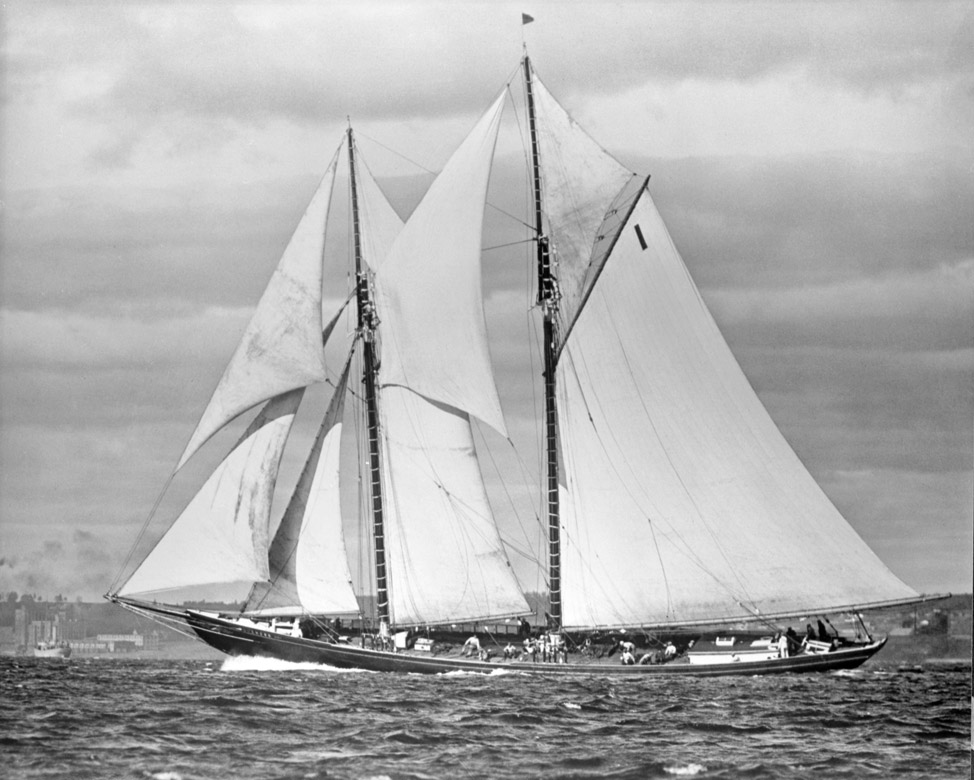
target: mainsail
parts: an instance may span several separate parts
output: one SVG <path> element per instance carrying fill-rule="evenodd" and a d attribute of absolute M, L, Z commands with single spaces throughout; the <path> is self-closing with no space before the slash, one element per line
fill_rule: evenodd
<path fill-rule="evenodd" d="M 340 458 L 342 421 L 351 353 L 340 377 L 308 458 L 269 549 L 269 582 L 255 582 L 243 611 L 249 614 L 296 615 L 308 614 L 323 615 L 355 614 L 360 610 L 352 587 L 343 530 L 340 488 Z"/>
<path fill-rule="evenodd" d="M 750 386 L 711 317 L 647 191 L 579 129 L 536 79 L 543 179 L 555 193 L 547 213 L 558 269 L 566 269 L 557 374 L 558 421 L 562 466 L 560 498 L 562 521 L 563 624 L 570 627 L 686 624 L 790 615 L 917 598 L 917 594 L 892 574 L 834 508 L 781 435 Z M 564 150 L 584 162 L 573 173 Z M 578 196 L 592 186 L 592 199 Z"/>
<path fill-rule="evenodd" d="M 282 453 L 304 390 L 299 388 L 270 400 L 241 438 L 118 593 L 123 595 L 170 590 L 197 585 L 263 580 L 268 577 L 268 525 L 273 493 Z"/>

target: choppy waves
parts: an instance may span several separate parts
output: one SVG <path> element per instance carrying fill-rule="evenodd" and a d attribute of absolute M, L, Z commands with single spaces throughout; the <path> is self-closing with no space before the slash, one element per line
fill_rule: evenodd
<path fill-rule="evenodd" d="M 4 778 L 132 777 L 177 780 L 204 778 L 512 778 L 775 778 L 805 777 L 842 778 L 897 777 L 942 780 L 970 776 L 970 681 L 968 672 L 893 674 L 875 672 L 774 678 L 678 679 L 673 678 L 548 680 L 523 674 L 403 676 L 341 671 L 322 666 L 250 659 L 198 662 L 0 658 L 0 752 L 5 756 Z"/>

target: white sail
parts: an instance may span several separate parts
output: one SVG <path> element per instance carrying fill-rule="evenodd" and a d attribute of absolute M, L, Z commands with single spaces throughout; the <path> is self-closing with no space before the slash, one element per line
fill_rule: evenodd
<path fill-rule="evenodd" d="M 351 355 L 349 356 L 306 463 L 276 532 L 269 551 L 269 582 L 256 582 L 243 611 L 253 614 L 298 615 L 304 614 L 325 615 L 355 614 L 360 611 L 352 587 L 343 530 L 340 489 L 340 446 L 345 395 Z"/>
<path fill-rule="evenodd" d="M 377 305 L 380 328 L 380 424 L 386 565 L 392 622 L 400 625 L 448 623 L 525 613 L 529 611 L 508 563 L 487 499 L 467 411 L 504 430 L 489 360 L 480 288 L 480 235 L 488 172 L 502 106 L 499 99 L 457 151 L 393 243 L 397 219 L 370 177 L 359 175 L 365 258 L 376 272 Z M 429 399 L 452 400 L 459 408 Z"/>
<path fill-rule="evenodd" d="M 380 409 L 383 450 L 386 554 L 391 618 L 396 625 L 422 625 L 497 618 L 530 613 L 505 554 L 489 505 L 474 446 L 469 417 L 462 411 L 434 403 L 398 385 L 382 388 Z"/>
<path fill-rule="evenodd" d="M 291 238 L 242 338 L 179 461 L 177 470 L 221 427 L 241 413 L 261 402 L 292 389 L 323 381 L 326 375 L 322 345 L 322 257 L 326 223 L 338 158 L 336 154 Z"/>
<path fill-rule="evenodd" d="M 558 334 L 565 334 L 581 307 L 591 276 L 596 273 L 604 256 L 592 253 L 600 234 L 598 230 L 607 212 L 614 208 L 626 208 L 625 199 L 612 203 L 627 184 L 640 184 L 641 180 L 620 164 L 606 152 L 572 119 L 535 75 L 531 81 L 536 108 L 539 151 L 542 164 L 543 194 L 552 259 L 555 264 L 561 301 L 558 312 Z"/>
<path fill-rule="evenodd" d="M 196 585 L 264 580 L 268 577 L 267 553 L 269 538 L 268 523 L 273 492 L 282 453 L 297 409 L 304 392 L 303 387 L 272 399 L 251 424 L 242 438 L 214 472 L 119 592 L 123 595 L 162 591 Z"/>
<path fill-rule="evenodd" d="M 360 230 L 363 258 L 369 267 L 374 272 L 379 270 L 389 255 L 391 248 L 403 228 L 403 222 L 389 202 L 368 169 L 363 163 L 356 166 Z M 356 160 L 361 163 L 361 155 L 357 155 Z"/>
<path fill-rule="evenodd" d="M 653 625 L 748 618 L 756 615 L 788 615 L 918 597 L 916 593 L 894 576 L 861 540 L 813 480 L 765 411 L 721 336 L 647 192 L 643 194 L 613 243 L 614 247 L 568 337 L 558 363 L 558 418 L 564 464 L 562 555 L 564 622 L 567 627 Z"/>
<path fill-rule="evenodd" d="M 504 98 L 502 94 L 470 133 L 445 166 L 397 238 L 389 254 L 376 273 L 377 302 L 382 322 L 382 384 L 404 386 L 430 399 L 467 412 L 507 435 L 490 361 L 482 299 L 480 257 L 483 214 L 491 165 Z"/>

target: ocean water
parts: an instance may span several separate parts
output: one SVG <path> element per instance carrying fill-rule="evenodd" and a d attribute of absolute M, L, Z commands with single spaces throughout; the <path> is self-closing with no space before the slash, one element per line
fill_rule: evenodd
<path fill-rule="evenodd" d="M 339 671 L 317 666 L 248 659 L 205 661 L 0 658 L 0 778 L 152 778 L 159 780 L 202 778 L 614 778 L 929 778 L 936 780 L 971 777 L 971 683 L 969 670 L 894 673 L 865 669 L 828 675 L 678 680 L 673 678 L 548 680 L 521 674 L 404 676 Z"/>

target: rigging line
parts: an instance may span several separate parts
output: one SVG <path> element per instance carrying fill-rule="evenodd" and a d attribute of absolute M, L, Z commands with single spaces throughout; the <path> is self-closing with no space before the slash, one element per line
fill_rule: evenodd
<path fill-rule="evenodd" d="M 437 471 L 436 466 L 428 455 L 410 458 L 403 452 L 402 458 L 420 466 L 428 466 L 432 473 L 427 476 L 435 487 L 448 503 L 452 515 L 457 521 L 448 525 L 448 530 L 452 533 L 454 549 L 462 556 L 465 564 L 461 569 L 466 575 L 456 596 L 461 604 L 470 593 L 478 601 L 482 600 L 483 590 L 474 588 L 473 570 L 476 563 L 481 575 L 476 582 L 489 581 L 489 569 L 481 562 L 477 552 L 478 544 L 472 542 L 478 538 L 490 548 L 492 556 L 503 552 L 503 541 L 493 519 L 493 514 L 484 489 L 486 515 L 448 489 Z M 410 551 L 410 540 L 405 533 L 399 541 L 400 552 L 414 571 L 417 558 Z M 424 440 L 418 427 L 418 420 L 412 415 L 407 413 L 407 417 L 413 427 L 418 441 Z M 410 591 L 405 594 L 414 613 L 418 615 L 422 612 L 416 607 L 416 596 Z M 516 586 L 520 586 L 505 553 L 504 559 Z M 417 396 L 418 402 L 426 404 L 426 400 Z M 470 442 L 474 445 L 472 431 Z M 472 429 L 468 416 L 467 425 Z"/>
<path fill-rule="evenodd" d="M 663 452 L 672 471 L 701 522 L 737 583 L 741 593 L 750 602 L 755 603 L 736 569 L 731 563 L 717 536 L 672 460 L 668 449 L 659 435 L 651 414 L 641 393 L 636 393 L 641 408 L 645 418 L 651 425 Z M 606 306 L 607 317 L 613 331 L 633 387 L 638 387 L 633 367 L 629 355 L 624 346 L 620 331 L 611 307 Z M 727 587 L 715 574 L 706 567 L 701 568 L 726 588 Z M 736 598 L 743 598 L 728 587 L 727 591 Z M 698 565 L 702 564 L 698 559 Z"/>
<path fill-rule="evenodd" d="M 493 453 L 482 430 L 478 424 L 477 431 L 490 459 L 492 465 L 503 488 L 514 517 L 516 519 L 528 549 L 530 548 L 530 541 L 522 519 L 505 481 L 502 476 Z M 501 535 L 498 528 L 498 534 L 503 545 L 512 549 L 524 558 L 537 564 L 541 562 L 537 558 L 533 558 Z M 523 594 L 524 590 L 516 573 L 511 569 Z M 512 448 L 517 453 L 512 441 L 508 438 L 508 442 Z"/>
<path fill-rule="evenodd" d="M 521 61 L 519 60 L 518 64 L 514 67 L 504 84 L 510 94 L 510 86 L 516 77 L 520 83 L 522 80 L 518 75 L 521 70 L 523 66 Z M 512 98 L 513 101 L 513 95 Z"/>
<path fill-rule="evenodd" d="M 670 465 L 671 472 L 675 475 L 689 501 L 693 506 L 699 519 L 726 561 L 726 555 L 720 547 L 711 528 L 703 517 L 699 507 L 696 503 L 675 467 L 666 448 L 662 446 L 662 442 L 653 419 L 649 412 L 641 395 L 637 393 L 643 413 L 661 447 L 662 451 Z M 670 529 L 680 543 L 677 548 L 682 550 L 683 554 L 736 599 L 742 599 L 741 595 L 706 565 L 701 557 L 687 544 L 678 531 L 671 526 Z M 616 342 L 620 349 L 632 382 L 636 386 L 633 369 L 623 345 L 619 330 L 613 317 L 611 308 L 605 303 L 606 316 L 616 335 Z M 623 479 L 617 463 L 610 459 L 611 466 L 630 497 L 639 507 L 643 503 L 633 492 L 628 481 Z M 606 445 L 602 442 L 602 433 L 595 426 L 588 403 L 588 399 L 583 393 L 583 400 L 595 433 L 604 450 Z M 625 465 L 637 486 L 642 483 L 633 471 L 631 465 L 626 460 Z M 740 582 L 739 576 L 728 561 L 728 566 L 746 596 L 746 589 Z M 579 356 L 586 375 L 591 376 L 591 372 L 587 367 L 584 354 Z M 572 366 L 577 378 L 578 368 L 573 355 Z M 619 445 L 611 428 L 609 434 L 614 442 Z M 648 495 L 644 495 L 644 500 L 653 503 Z M 593 400 L 598 404 L 599 399 L 596 395 Z M 604 296 L 600 294 L 600 299 L 605 302 Z M 664 531 L 666 538 L 673 541 Z"/>
<path fill-rule="evenodd" d="M 739 601 L 738 604 L 741 608 L 750 613 L 755 619 L 757 623 L 761 623 L 777 631 L 782 630 L 779 624 L 772 622 L 772 618 L 763 616 L 758 610 Z"/>
<path fill-rule="evenodd" d="M 666 614 L 670 615 L 672 611 L 672 597 L 667 573 L 652 518 L 652 513 L 642 510 L 643 503 L 630 489 L 629 482 L 624 479 L 618 469 L 613 462 L 613 468 L 628 494 L 644 516 L 649 527 L 659 564 L 666 597 Z M 578 375 L 578 369 L 574 354 L 569 349 L 568 357 L 575 380 L 583 399 L 590 422 L 598 438 L 602 442 L 602 433 L 596 428 L 587 397 L 582 390 Z M 608 317 L 616 334 L 616 340 L 623 353 L 633 386 L 637 386 L 635 379 L 615 323 L 611 316 L 611 308 Z M 619 451 L 623 450 L 610 427 L 608 432 Z M 586 375 L 592 375 L 585 363 L 584 355 L 580 356 Z M 639 485 L 638 477 L 626 461 L 630 474 Z M 646 415 L 655 433 L 655 424 L 646 411 Z M 644 498 L 652 504 L 651 498 L 646 494 Z M 645 411 L 645 404 L 640 395 L 640 401 Z M 598 403 L 597 396 L 594 401 Z M 603 449 L 607 451 L 603 443 Z"/>
<path fill-rule="evenodd" d="M 503 215 L 520 224 L 523 226 L 533 230 L 531 225 L 520 218 L 502 209 L 489 201 L 487 201 L 486 205 Z M 530 241 L 535 239 L 526 239 Z M 519 241 L 514 243 L 520 243 Z"/>
<path fill-rule="evenodd" d="M 522 144 L 522 152 L 527 160 L 527 146 L 525 139 L 527 135 L 527 131 L 522 121 L 512 90 L 510 88 L 510 79 L 507 86 L 515 122 L 518 130 L 518 134 Z M 524 79 L 517 77 L 523 91 L 524 89 Z M 515 75 L 524 66 L 520 65 L 515 70 Z M 512 81 L 514 77 L 512 74 Z"/>
<path fill-rule="evenodd" d="M 525 560 L 532 563 L 540 565 L 541 561 L 529 550 L 523 549 L 514 543 L 502 538 L 502 544 Z M 514 578 L 518 579 L 516 573 Z M 524 592 L 523 587 L 521 592 Z"/>
<path fill-rule="evenodd" d="M 492 542 L 499 537 L 493 517 L 493 513 L 488 499 L 485 506 L 487 514 L 482 513 L 472 504 L 467 502 L 456 492 L 451 491 L 437 472 L 435 465 L 428 456 L 410 457 L 404 454 L 402 458 L 416 464 L 429 466 L 432 472 L 428 476 L 431 483 L 450 503 L 455 515 L 462 515 L 467 518 L 478 518 L 488 527 L 479 531 L 470 524 L 456 526 L 467 531 L 465 541 L 475 536 L 485 541 Z M 486 533 L 490 530 L 494 530 L 496 535 Z M 423 451 L 433 449 L 427 445 Z M 473 437 L 471 433 L 471 444 L 473 444 Z M 483 494 L 486 500 L 486 489 Z"/>
<path fill-rule="evenodd" d="M 672 614 L 672 601 L 670 587 L 666 570 L 663 560 L 658 539 L 657 539 L 652 517 L 647 514 L 646 521 L 649 526 L 660 567 L 660 571 L 663 578 L 665 592 L 666 592 L 667 604 L 666 613 L 668 617 Z"/>
<path fill-rule="evenodd" d="M 522 239 L 524 240 L 515 241 L 483 248 L 481 251 L 484 252 L 507 247 L 520 245 L 522 244 L 535 243 L 535 239 Z"/>
<path fill-rule="evenodd" d="M 524 487 L 529 495 L 533 496 L 539 494 L 539 486 L 536 482 L 530 481 L 530 475 L 528 471 L 527 466 L 518 450 L 512 441 L 508 440 L 509 445 L 514 453 L 516 461 L 520 469 Z M 537 511 L 533 511 L 534 520 L 540 530 L 545 528 L 539 516 Z M 524 534 L 526 543 L 530 545 L 530 541 L 522 523 L 522 531 Z M 518 515 L 519 523 L 521 517 Z"/>
<path fill-rule="evenodd" d="M 355 134 L 356 138 L 364 138 L 376 144 L 430 175 L 437 176 L 437 172 L 433 171 L 412 159 L 386 145 L 374 138 L 356 129 Z"/>
<path fill-rule="evenodd" d="M 592 582 L 605 597 L 605 603 L 610 604 L 623 603 L 631 614 L 635 612 L 624 590 L 620 590 L 618 586 L 613 586 L 613 593 L 609 593 L 608 584 L 616 582 L 613 577 L 600 576 L 591 562 L 583 556 L 576 556 L 587 573 L 591 575 Z M 572 448 L 567 446 L 562 449 L 565 468 L 566 483 L 572 474 L 577 474 L 578 470 Z M 570 532 L 562 530 L 563 550 L 573 545 L 578 549 L 590 549 L 592 545 L 579 543 L 576 537 Z M 578 377 L 578 371 L 569 352 L 569 359 L 572 375 L 581 393 L 581 387 Z M 571 485 L 567 485 L 568 496 L 572 498 L 572 517 L 577 517 L 578 513 L 574 512 L 574 502 L 573 497 L 578 494 L 572 490 Z M 620 612 L 616 609 L 615 614 L 620 625 L 629 621 L 623 620 Z M 566 437 L 570 436 L 570 429 L 566 428 L 562 434 Z M 599 559 L 604 574 L 606 565 Z M 567 515 L 563 513 L 562 517 L 567 519 Z M 564 380 L 560 386 L 566 386 Z M 589 418 L 591 423 L 591 414 Z"/>
<path fill-rule="evenodd" d="M 425 404 L 445 414 L 449 414 L 458 418 L 465 417 L 466 426 L 470 432 L 470 444 L 474 446 L 472 417 L 469 413 L 441 402 L 432 402 L 409 388 L 404 384 L 396 387 L 402 394 L 403 399 L 407 398 L 419 404 Z M 415 410 L 422 407 L 409 408 L 409 403 L 402 403 L 401 407 L 416 441 L 424 445 L 420 452 L 427 453 L 432 450 L 431 443 L 426 433 L 425 427 L 421 425 Z M 458 502 L 465 506 L 458 498 L 445 487 L 446 482 L 432 458 L 428 454 L 417 458 L 411 458 L 412 462 L 417 463 L 424 462 L 428 468 L 430 477 L 434 485 L 448 497 L 451 502 Z M 493 517 L 488 501 L 487 508 L 491 516 L 483 518 L 494 524 Z M 391 339 L 400 354 L 399 343 L 394 333 Z M 445 412 L 443 408 L 457 411 Z M 474 457 L 476 460 L 476 452 L 474 448 Z M 409 377 L 404 377 L 407 383 Z M 468 510 L 473 510 L 468 506 Z"/>
<path fill-rule="evenodd" d="M 569 361 L 593 431 L 601 446 L 604 453 L 608 456 L 609 452 L 600 430 L 596 427 L 587 395 L 582 391 L 579 379 L 579 368 L 573 352 L 569 350 Z M 736 598 L 739 598 L 738 594 L 705 565 L 701 558 L 690 548 L 685 546 L 685 542 L 675 529 L 671 529 L 683 546 L 674 545 L 680 550 L 703 571 L 710 576 Z M 632 490 L 629 482 L 625 480 L 615 459 L 608 457 L 607 461 L 625 491 L 643 515 L 650 514 L 642 508 L 643 501 Z M 584 355 L 579 355 L 583 371 L 588 376 L 592 375 L 586 364 Z M 622 450 L 611 429 L 608 433 L 617 446 L 617 450 Z M 636 478 L 636 484 L 640 483 L 626 460 L 630 475 Z M 667 604 L 671 603 L 671 596 L 667 591 Z M 649 418 L 650 427 L 656 430 L 651 418 Z M 644 496 L 644 500 L 653 503 L 649 496 Z M 664 537 L 672 541 L 664 530 Z M 593 400 L 597 405 L 599 400 L 597 396 Z M 654 536 L 655 541 L 655 529 L 652 529 Z"/>
<path fill-rule="evenodd" d="M 283 594 L 283 589 L 278 587 L 277 583 L 282 578 L 297 553 L 301 538 L 312 521 L 311 513 L 307 512 L 307 496 L 304 501 L 305 505 L 300 525 L 294 540 L 278 568 L 278 573 L 268 580 L 268 587 L 258 601 L 257 606 L 261 605 L 270 595 L 272 589 L 276 589 Z M 298 480 L 291 498 L 285 508 L 281 523 L 288 517 L 288 511 L 297 491 L 301 486 L 301 480 L 307 477 L 309 493 L 315 474 L 307 472 L 309 461 L 306 461 Z M 344 414 L 342 414 L 331 428 L 326 431 L 319 429 L 312 447 L 312 453 L 315 447 L 319 447 L 315 470 L 322 454 L 319 439 L 323 441 L 337 424 L 341 424 Z M 360 337 L 356 335 L 342 370 L 340 377 L 344 376 L 346 380 L 346 387 L 351 364 L 355 354 L 355 348 Z M 245 605 L 249 603 L 257 591 L 258 583 L 254 583 Z M 334 398 L 329 403 L 325 415 L 326 419 Z M 277 538 L 276 533 L 269 548 L 273 548 Z M 325 419 L 321 419 L 323 427 Z M 279 525 L 278 533 L 282 530 Z M 285 583 L 290 582 L 286 578 Z"/>
<path fill-rule="evenodd" d="M 526 202 L 530 202 L 533 195 L 533 187 L 530 177 L 531 163 L 529 157 L 529 144 L 526 139 L 529 131 L 523 124 L 508 81 L 508 91 L 520 142 L 522 147 L 522 155 L 524 162 L 524 178 Z M 536 234 L 537 226 L 514 215 L 507 215 L 530 230 L 532 235 Z M 523 64 L 519 64 L 512 78 L 523 68 Z M 522 90 L 526 89 L 524 85 L 524 80 L 519 78 Z"/>
<path fill-rule="evenodd" d="M 114 594 L 120 585 L 120 581 L 123 573 L 128 567 L 131 562 L 136 550 L 143 538 L 151 521 L 154 517 L 161 503 L 163 498 L 175 477 L 177 471 L 173 470 L 165 482 L 161 490 L 143 523 L 137 536 L 126 557 L 116 575 L 110 585 L 110 592 Z"/>
<path fill-rule="evenodd" d="M 641 509 L 641 502 L 631 491 L 627 482 L 622 476 L 617 465 L 611 456 L 601 433 L 595 422 L 587 395 L 584 391 L 579 376 L 579 368 L 574 354 L 570 349 L 567 354 L 571 374 L 582 400 L 589 423 L 610 466 L 631 500 Z M 576 474 L 578 470 L 575 463 L 574 450 L 570 447 L 563 447 L 563 456 L 571 462 L 570 474 Z M 590 376 L 590 372 L 585 364 L 584 356 L 580 356 L 584 372 Z M 595 573 L 591 563 L 586 562 L 586 566 L 591 573 Z M 625 604 L 626 600 L 624 593 L 619 593 L 620 598 Z M 570 435 L 570 430 L 565 430 L 565 436 Z M 604 586 L 599 585 L 607 596 Z M 573 491 L 569 491 L 569 495 L 574 495 Z M 600 582 L 600 578 L 596 578 L 596 582 Z M 598 403 L 597 396 L 594 402 Z M 562 382 L 562 388 L 566 383 Z"/>
<path fill-rule="evenodd" d="M 150 611 L 120 601 L 119 603 L 123 608 L 136 614 L 142 616 L 155 623 L 161 624 L 178 633 L 196 640 L 200 639 L 196 634 L 185 629 L 182 619 L 150 612 Z"/>
<path fill-rule="evenodd" d="M 364 167 L 372 181 L 379 190 L 392 210 L 400 220 L 399 213 L 396 209 L 392 207 L 392 202 L 385 191 L 379 183 L 379 179 L 368 164 L 367 159 L 359 153 L 355 160 Z M 368 212 L 368 200 L 360 206 L 361 210 Z M 368 258 L 366 256 L 366 266 L 369 266 Z M 359 144 L 355 143 L 356 151 Z"/>
<path fill-rule="evenodd" d="M 487 452 L 494 470 L 498 477 L 499 481 L 502 486 L 509 505 L 515 517 L 521 526 L 519 513 L 517 511 L 516 506 L 505 481 L 497 464 L 496 460 L 487 440 L 478 424 L 476 428 L 484 448 Z M 477 448 L 475 443 L 475 452 L 477 452 Z M 475 426 L 471 426 L 472 431 Z"/>

